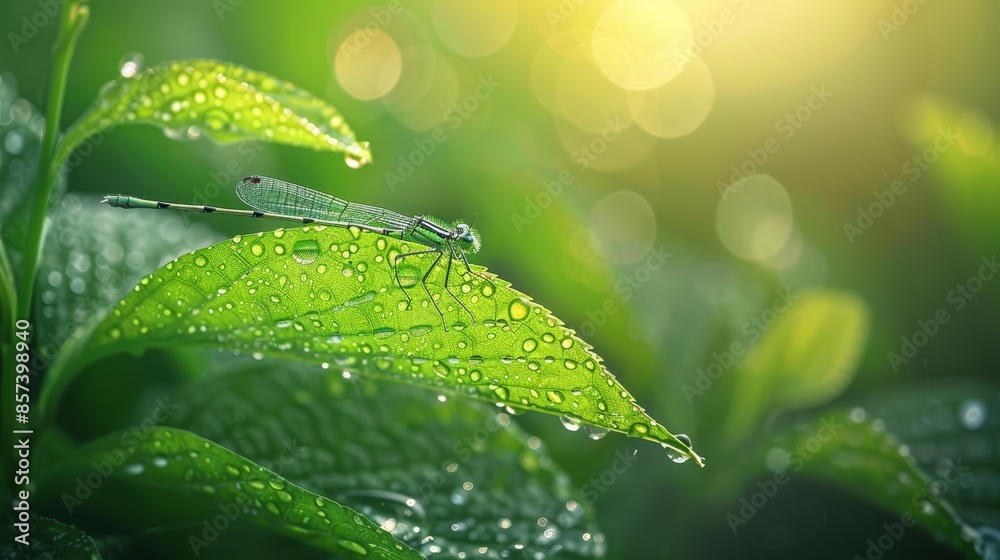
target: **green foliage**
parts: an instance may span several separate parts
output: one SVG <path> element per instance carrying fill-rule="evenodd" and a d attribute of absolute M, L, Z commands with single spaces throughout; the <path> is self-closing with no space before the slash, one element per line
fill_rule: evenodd
<path fill-rule="evenodd" d="M 992 138 L 991 124 L 986 117 L 944 97 L 927 95 L 919 97 L 915 104 L 913 130 L 909 139 L 914 150 L 927 160 L 921 164 L 929 169 L 928 174 L 938 179 L 935 184 L 939 198 L 950 214 L 955 227 L 975 257 L 994 255 L 997 249 L 996 241 L 1000 236 L 1000 223 L 996 218 L 996 209 L 1000 207 L 1000 190 L 996 187 L 1000 179 L 1000 152 Z"/>
<path fill-rule="evenodd" d="M 965 553 L 967 558 L 980 558 L 975 545 L 976 533 L 964 524 L 941 493 L 941 480 L 932 480 L 915 464 L 909 447 L 902 444 L 898 438 L 886 431 L 883 420 L 869 418 L 863 408 L 848 412 L 827 412 L 823 417 L 795 424 L 771 437 L 758 464 L 764 464 L 769 457 L 782 470 L 790 471 L 790 477 L 796 473 L 836 485 L 891 512 L 899 514 L 902 527 L 908 528 L 916 524 Z M 858 553 L 863 555 L 868 538 L 877 539 L 884 529 L 880 528 L 869 535 L 858 535 Z M 957 479 L 950 484 L 960 484 Z"/>
<path fill-rule="evenodd" d="M 734 374 L 736 381 L 733 406 L 729 418 L 731 435 L 741 436 L 749 432 L 767 412 L 777 409 L 805 407 L 823 403 L 840 394 L 854 376 L 867 337 L 869 320 L 867 307 L 861 299 L 852 294 L 841 292 L 817 291 L 801 295 L 764 335 L 739 366 Z"/>
<path fill-rule="evenodd" d="M 399 286 L 393 264 L 397 256 L 423 247 L 356 229 L 319 227 L 243 236 L 182 256 L 144 279 L 97 330 L 87 351 L 98 355 L 194 343 L 229 348 L 262 355 L 287 357 L 439 389 L 517 408 L 560 415 L 571 428 L 584 423 L 661 443 L 680 461 L 689 456 L 701 464 L 701 458 L 649 416 L 607 370 L 593 350 L 547 310 L 494 276 L 489 282 L 455 266 L 452 271 L 452 295 L 443 289 L 446 268 L 443 263 L 431 272 L 427 283 L 444 314 L 445 325 L 419 281 L 437 258 L 432 254 L 409 256 L 398 265 Z"/>
<path fill-rule="evenodd" d="M 94 103 L 67 132 L 59 147 L 55 162 L 62 162 L 88 137 L 124 124 L 139 123 L 150 124 L 172 130 L 186 131 L 192 127 L 217 142 L 234 142 L 249 138 L 319 150 L 345 153 L 345 161 L 354 168 L 371 162 L 371 155 L 366 143 L 358 143 L 352 130 L 334 107 L 288 82 L 235 64 L 211 60 L 182 60 L 163 63 L 136 74 L 106 83 Z"/>
<path fill-rule="evenodd" d="M 171 398 L 182 406 L 167 422 L 194 431 L 260 464 L 270 465 L 287 480 L 356 510 L 389 530 L 396 538 L 431 558 L 503 558 L 510 554 L 551 557 L 561 551 L 576 558 L 602 557 L 603 545 L 588 536 L 597 534 L 579 491 L 571 487 L 568 477 L 556 468 L 537 438 L 529 445 L 529 436 L 512 423 L 507 413 L 463 399 L 434 400 L 425 390 L 394 383 L 375 384 L 355 377 L 346 380 L 339 371 L 320 372 L 315 366 L 273 360 L 239 364 L 220 374 L 192 380 Z"/>
<path fill-rule="evenodd" d="M 64 366 L 82 367 L 89 356 L 80 352 L 90 333 L 112 306 L 128 293 L 146 271 L 170 260 L 177 250 L 194 249 L 219 238 L 201 223 L 185 226 L 182 215 L 124 213 L 71 194 L 63 198 L 49 216 L 50 223 L 39 265 L 36 288 L 41 297 L 35 300 L 36 353 L 51 366 L 46 373 L 46 385 L 38 403 L 41 418 L 55 412 L 53 402 L 71 380 L 75 369 L 68 371 Z"/>
<path fill-rule="evenodd" d="M 31 517 L 29 545 L 26 551 L 20 543 L 14 541 L 13 526 L 9 523 L 5 524 L 3 532 L 4 538 L 3 543 L 0 547 L 0 553 L 6 558 L 18 558 L 22 557 L 33 558 L 68 560 L 101 560 L 102 556 L 94 540 L 87 534 L 74 527 L 45 516 L 35 514 Z"/>
<path fill-rule="evenodd" d="M 164 488 L 172 493 L 192 495 L 221 507 L 238 512 L 236 516 L 271 530 L 300 539 L 327 550 L 391 559 L 421 558 L 420 554 L 396 541 L 392 536 L 353 510 L 302 488 L 269 470 L 221 446 L 188 431 L 165 427 L 156 427 L 142 438 L 122 434 L 114 434 L 86 446 L 74 458 L 63 461 L 58 468 L 62 479 L 74 480 L 74 473 L 93 471 L 93 464 L 119 465 L 121 473 L 136 484 Z M 191 545 L 196 551 L 202 547 L 196 542 Z"/>

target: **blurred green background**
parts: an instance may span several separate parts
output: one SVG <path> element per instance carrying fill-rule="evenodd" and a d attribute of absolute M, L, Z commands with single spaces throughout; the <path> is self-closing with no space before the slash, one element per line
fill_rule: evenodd
<path fill-rule="evenodd" d="M 957 403 L 980 397 L 987 418 L 994 420 L 998 287 L 988 282 L 958 311 L 948 293 L 970 279 L 999 246 L 995 126 L 1000 112 L 997 94 L 1000 6 L 994 2 L 724 0 L 645 2 L 594 0 L 463 2 L 299 2 L 292 4 L 227 0 L 160 2 L 97 1 L 71 67 L 63 124 L 67 127 L 126 62 L 152 64 L 171 59 L 210 58 L 231 61 L 286 79 L 338 106 L 361 140 L 371 142 L 374 164 L 350 170 L 337 155 L 263 144 L 216 145 L 187 130 L 176 143 L 153 127 L 123 127 L 108 135 L 69 174 L 69 190 L 94 203 L 107 192 L 238 207 L 231 185 L 244 174 L 261 173 L 405 213 L 473 219 L 485 242 L 475 259 L 545 305 L 588 340 L 626 387 L 673 432 L 686 432 L 709 461 L 706 470 L 670 464 L 657 449 L 610 436 L 596 443 L 562 430 L 552 418 L 527 415 L 517 420 L 542 437 L 579 487 L 610 467 L 617 450 L 638 451 L 639 460 L 594 504 L 613 558 L 846 557 L 859 552 L 892 516 L 831 486 L 799 479 L 734 537 L 724 516 L 738 507 L 739 492 L 701 504 L 724 479 L 754 470 L 734 460 L 742 451 L 711 447 L 712 417 L 725 424 L 732 400 L 686 397 L 682 389 L 734 341 L 753 342 L 745 325 L 771 306 L 777 289 L 797 294 L 822 287 L 854 292 L 871 310 L 869 335 L 854 378 L 837 403 L 849 407 L 894 395 L 916 414 L 955 379 L 980 379 L 990 392 L 960 394 Z M 0 69 L 14 74 L 21 95 L 43 108 L 56 22 L 47 24 L 17 50 L 0 48 Z M 952 317 L 913 359 L 895 368 L 888 358 L 941 307 Z M 947 557 L 949 549 L 923 534 L 912 534 L 891 551 L 891 557 Z M 2 8 L 4 32 L 21 33 L 22 19 L 39 11 L 37 3 L 7 0 Z M 223 237 L 257 227 L 237 218 L 204 220 Z M 979 472 L 995 472 L 997 451 L 994 437 Z M 672 254 L 661 267 L 646 260 L 658 250 Z"/>

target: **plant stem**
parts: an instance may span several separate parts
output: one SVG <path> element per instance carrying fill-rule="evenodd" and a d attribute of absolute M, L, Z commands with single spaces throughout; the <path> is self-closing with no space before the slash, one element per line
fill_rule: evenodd
<path fill-rule="evenodd" d="M 35 199 L 31 215 L 23 257 L 23 265 L 16 308 L 8 310 L 13 320 L 20 318 L 30 319 L 33 285 L 42 242 L 50 192 L 58 176 L 59 164 L 53 160 L 56 148 L 68 73 L 76 43 L 89 15 L 89 7 L 84 0 L 69 0 L 63 5 L 58 39 L 54 47 L 53 62 L 50 78 L 45 127 L 43 133 L 39 164 L 33 191 Z M 14 344 L 12 332 L 7 332 L 0 344 L 3 348 L 3 384 L 2 388 L 4 417 L 0 423 L 3 427 L 5 450 L 2 454 L 4 471 L 12 473 L 15 463 L 14 411 L 15 399 L 14 391 L 16 376 L 14 356 L 10 351 Z M 14 489 L 14 477 L 10 476 L 8 484 L 10 489 Z"/>
<path fill-rule="evenodd" d="M 89 15 L 89 7 L 84 0 L 71 0 L 63 6 L 59 36 L 54 49 L 53 65 L 50 78 L 45 127 L 43 133 L 39 167 L 36 175 L 35 198 L 23 259 L 21 286 L 18 301 L 18 315 L 22 317 L 29 316 L 35 274 L 40 254 L 50 192 L 59 174 L 59 164 L 54 159 L 69 68 L 77 41 Z"/>

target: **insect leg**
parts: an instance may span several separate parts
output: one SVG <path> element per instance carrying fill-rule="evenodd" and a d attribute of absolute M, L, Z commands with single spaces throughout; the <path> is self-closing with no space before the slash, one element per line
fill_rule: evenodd
<path fill-rule="evenodd" d="M 427 249 L 429 250 L 424 250 L 397 255 L 394 260 L 394 273 L 397 283 L 407 298 L 407 307 L 408 309 L 413 301 L 402 284 L 398 274 L 399 265 L 403 258 L 410 256 L 440 251 L 437 249 Z"/>
<path fill-rule="evenodd" d="M 450 294 L 469 315 L 472 321 L 473 326 L 476 326 L 476 320 L 474 314 L 468 308 L 450 289 L 449 284 L 450 272 L 453 260 L 454 260 L 456 249 L 453 244 L 449 242 L 449 251 L 448 264 L 446 269 L 445 286 L 446 291 Z"/>

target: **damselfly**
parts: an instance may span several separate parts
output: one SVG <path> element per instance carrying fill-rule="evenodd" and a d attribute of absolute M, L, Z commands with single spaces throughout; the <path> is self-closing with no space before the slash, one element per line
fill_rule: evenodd
<path fill-rule="evenodd" d="M 397 255 L 394 260 L 394 275 L 409 304 L 413 303 L 399 276 L 399 265 L 406 257 L 437 252 L 436 258 L 421 279 L 421 283 L 447 329 L 443 313 L 427 285 L 428 278 L 443 258 L 447 257 L 444 288 L 469 315 L 475 325 L 475 317 L 469 309 L 450 289 L 449 282 L 453 259 L 459 259 L 464 264 L 466 272 L 491 284 L 490 280 L 472 270 L 466 256 L 465 251 L 478 252 L 481 246 L 480 235 L 469 225 L 462 222 L 451 224 L 429 216 L 407 216 L 385 208 L 351 202 L 305 187 L 269 177 L 251 176 L 241 179 L 236 186 L 236 195 L 252 209 L 236 209 L 148 200 L 126 195 L 107 195 L 101 202 L 120 208 L 168 209 L 288 220 L 309 224 L 356 228 L 427 246 L 428 249 L 413 251 Z"/>

